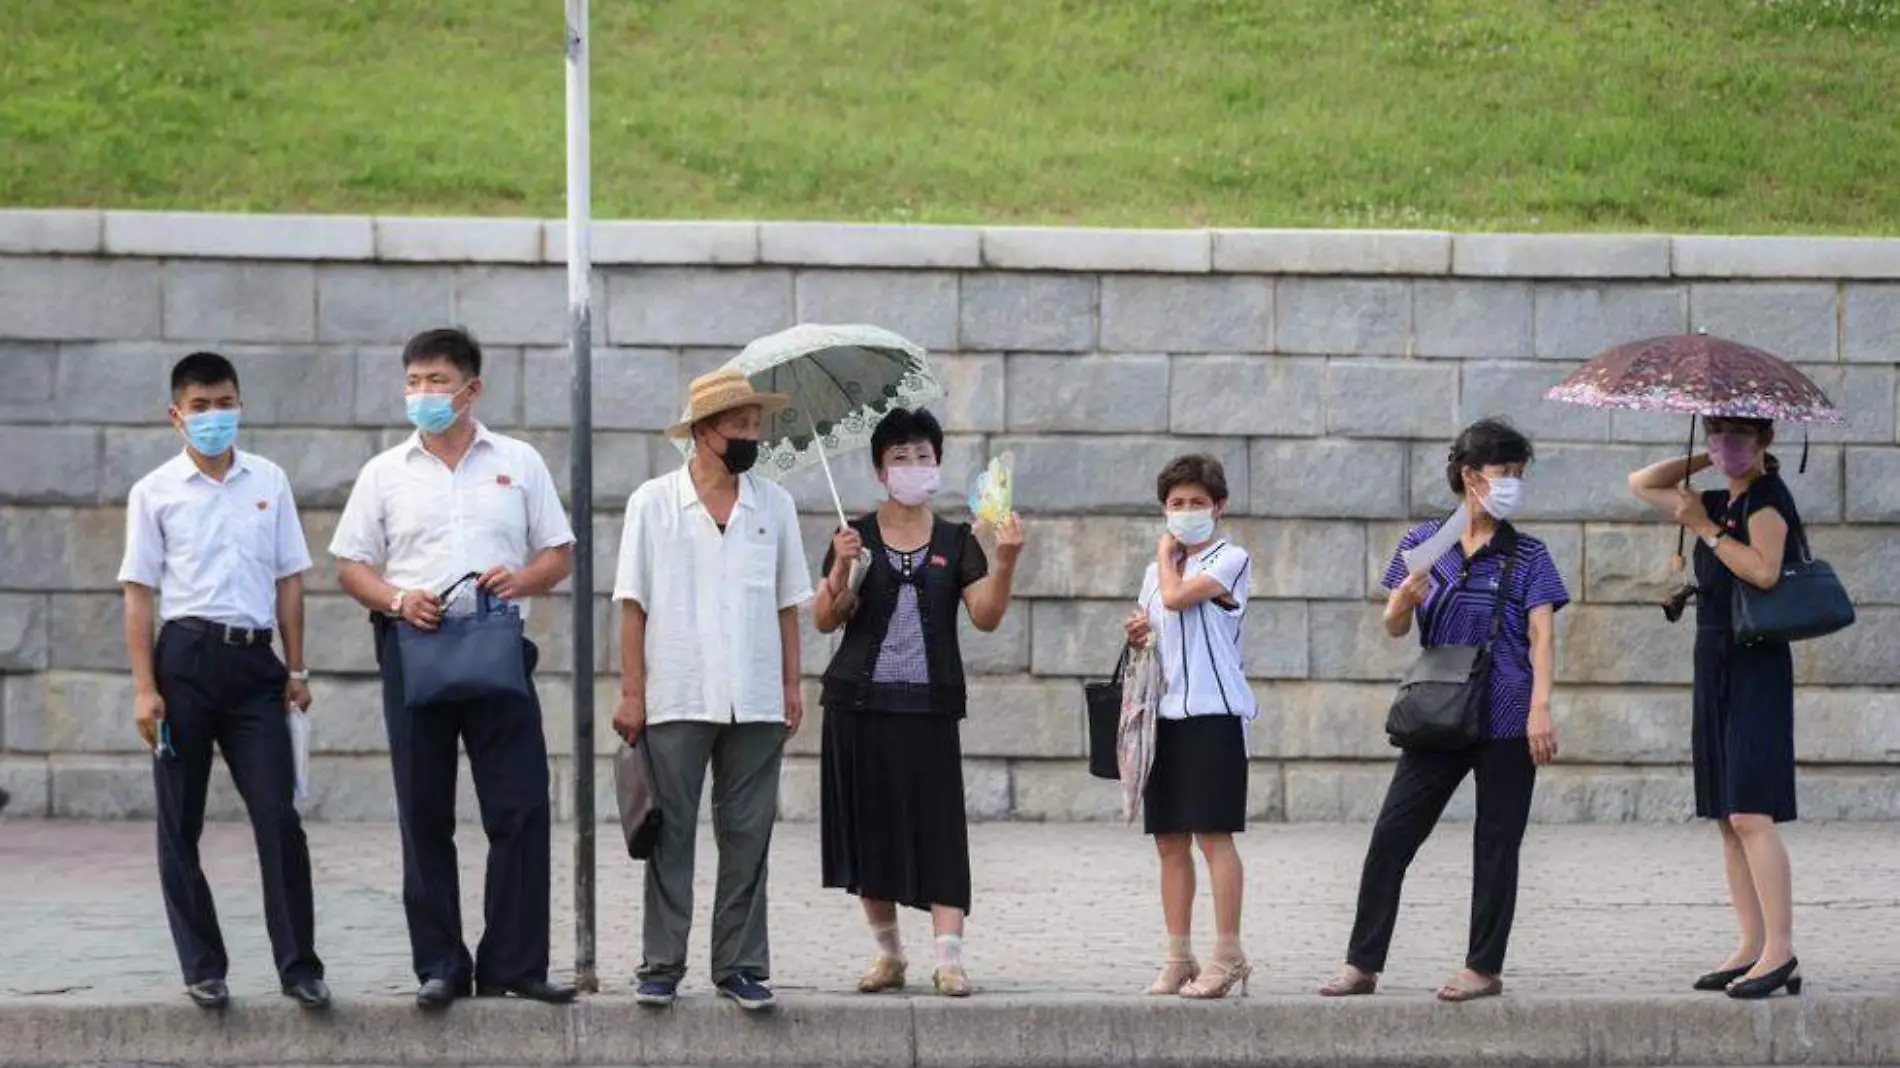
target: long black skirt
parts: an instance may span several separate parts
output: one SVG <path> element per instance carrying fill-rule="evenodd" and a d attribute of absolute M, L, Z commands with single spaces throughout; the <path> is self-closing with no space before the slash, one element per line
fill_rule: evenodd
<path fill-rule="evenodd" d="M 971 882 L 958 721 L 947 715 L 825 710 L 821 758 L 821 844 L 823 884 L 869 900 L 890 901 L 922 911 L 937 905 L 970 911 Z"/>
<path fill-rule="evenodd" d="M 1236 716 L 1213 715 L 1156 721 L 1155 751 L 1144 795 L 1144 829 L 1149 835 L 1238 833 L 1245 830 L 1248 776 L 1244 720 Z"/>

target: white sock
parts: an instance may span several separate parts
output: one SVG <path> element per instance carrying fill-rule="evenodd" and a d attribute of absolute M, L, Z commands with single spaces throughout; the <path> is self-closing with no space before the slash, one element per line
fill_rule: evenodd
<path fill-rule="evenodd" d="M 881 955 L 896 960 L 902 960 L 903 956 L 898 924 L 892 923 L 872 926 L 872 931 Z"/>
<path fill-rule="evenodd" d="M 960 967 L 962 962 L 963 939 L 961 935 L 938 935 L 935 940 L 937 963 L 938 968 Z"/>

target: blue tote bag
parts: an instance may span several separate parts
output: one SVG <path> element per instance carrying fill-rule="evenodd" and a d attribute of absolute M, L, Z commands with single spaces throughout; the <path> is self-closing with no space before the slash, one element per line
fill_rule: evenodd
<path fill-rule="evenodd" d="M 474 614 L 444 616 L 434 631 L 423 631 L 402 620 L 395 623 L 402 667 L 405 705 L 411 709 L 444 702 L 526 700 L 531 694 L 525 654 L 525 631 L 520 609 L 479 588 Z M 440 595 L 445 604 L 457 588 L 479 576 L 472 572 L 452 585 Z"/>

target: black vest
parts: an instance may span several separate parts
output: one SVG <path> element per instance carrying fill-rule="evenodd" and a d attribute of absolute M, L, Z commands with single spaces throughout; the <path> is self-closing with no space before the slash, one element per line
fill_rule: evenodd
<path fill-rule="evenodd" d="M 823 677 L 822 704 L 828 710 L 866 710 L 872 705 L 874 668 L 905 581 L 917 587 L 919 612 L 924 637 L 932 713 L 962 718 L 966 711 L 966 690 L 958 637 L 959 615 L 962 606 L 961 551 L 969 527 L 935 517 L 930 543 L 922 562 L 908 580 L 890 563 L 874 514 L 851 521 L 872 558 L 858 595 L 859 605 L 846 626 L 842 639 Z"/>

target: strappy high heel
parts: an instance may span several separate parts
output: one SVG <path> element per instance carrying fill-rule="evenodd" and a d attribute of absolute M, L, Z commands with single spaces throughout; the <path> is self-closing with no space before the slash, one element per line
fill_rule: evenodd
<path fill-rule="evenodd" d="M 1166 961 L 1155 979 L 1147 989 L 1146 994 L 1153 996 L 1179 996 L 1186 987 L 1200 977 L 1200 968 L 1195 958 L 1190 957 L 1171 958 Z"/>
<path fill-rule="evenodd" d="M 1207 1000 L 1224 998 L 1238 986 L 1242 997 L 1247 996 L 1252 965 L 1242 957 L 1236 960 L 1226 960 L 1216 959 L 1200 977 L 1189 983 L 1181 989 L 1180 996 L 1190 999 Z"/>

